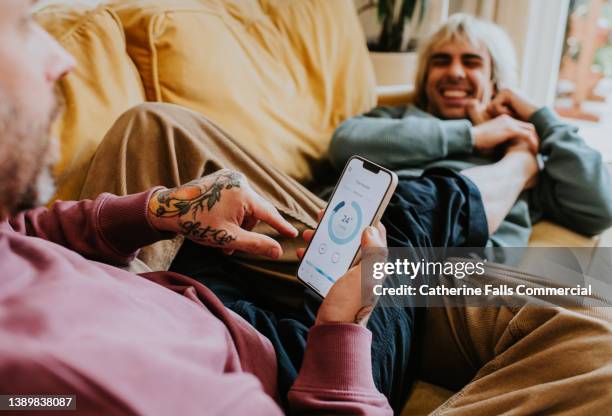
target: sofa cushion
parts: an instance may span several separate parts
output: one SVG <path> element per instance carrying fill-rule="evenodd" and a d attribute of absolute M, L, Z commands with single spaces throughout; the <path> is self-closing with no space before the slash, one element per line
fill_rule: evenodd
<path fill-rule="evenodd" d="M 599 242 L 599 236 L 589 237 L 581 235 L 564 227 L 549 221 L 541 221 L 534 225 L 530 237 L 529 246 L 536 247 L 581 247 L 588 248 L 597 246 Z"/>
<path fill-rule="evenodd" d="M 128 2 L 117 2 L 112 6 L 122 20 L 128 43 L 128 52 L 140 71 L 148 100 L 168 102 L 183 105 L 200 112 L 219 125 L 256 156 L 265 158 L 284 172 L 299 180 L 307 180 L 311 177 L 312 162 L 324 156 L 334 129 L 342 120 L 367 110 L 375 104 L 374 76 L 352 0 L 317 0 L 309 1 L 259 0 L 139 0 Z"/>
<path fill-rule="evenodd" d="M 105 133 L 120 114 L 129 108 L 145 101 L 144 92 L 139 74 L 126 52 L 125 38 L 119 19 L 111 9 L 100 7 L 88 10 L 83 7 L 52 5 L 36 13 L 37 20 L 77 60 L 77 67 L 58 84 L 67 105 L 54 127 L 55 133 L 59 135 L 61 152 L 61 158 L 54 171 L 58 186 L 57 199 L 78 199 L 89 163 L 98 145 Z"/>

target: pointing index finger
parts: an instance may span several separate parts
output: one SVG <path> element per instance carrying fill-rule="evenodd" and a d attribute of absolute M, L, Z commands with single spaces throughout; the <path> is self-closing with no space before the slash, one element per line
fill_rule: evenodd
<path fill-rule="evenodd" d="M 262 197 L 256 194 L 252 204 L 252 211 L 254 216 L 259 220 L 263 221 L 285 236 L 292 237 L 296 237 L 298 233 L 297 229 L 286 220 L 284 219 L 273 205 Z"/>

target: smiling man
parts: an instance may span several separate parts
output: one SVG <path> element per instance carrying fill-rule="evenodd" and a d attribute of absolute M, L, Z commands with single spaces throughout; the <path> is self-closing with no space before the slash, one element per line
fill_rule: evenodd
<path fill-rule="evenodd" d="M 396 107 L 379 107 L 366 114 L 347 120 L 335 131 L 330 148 L 330 158 L 334 167 L 341 168 L 352 154 L 358 154 L 397 171 L 400 178 L 416 178 L 428 167 L 445 167 L 457 171 L 495 163 L 519 140 L 539 156 L 541 170 L 536 182 L 530 183 L 490 238 L 490 243 L 497 246 L 527 246 L 533 223 L 546 218 L 583 234 L 592 235 L 599 233 L 612 224 L 612 181 L 600 154 L 587 146 L 577 134 L 577 129 L 563 122 L 548 108 L 538 108 L 514 91 L 517 81 L 514 50 L 506 34 L 496 25 L 462 14 L 452 15 L 432 36 L 425 40 L 419 51 L 413 101 L 411 105 Z M 512 170 L 506 170 L 506 177 L 516 173 Z"/>
<path fill-rule="evenodd" d="M 421 90 L 417 92 L 420 104 L 429 113 L 443 119 L 460 119 L 469 118 L 468 106 L 471 102 L 476 101 L 487 105 L 494 93 L 494 86 L 492 62 L 487 47 L 483 44 L 471 44 L 468 39 L 453 38 L 449 41 L 434 46 L 430 51 L 429 63 L 427 67 L 421 66 L 418 74 Z"/>

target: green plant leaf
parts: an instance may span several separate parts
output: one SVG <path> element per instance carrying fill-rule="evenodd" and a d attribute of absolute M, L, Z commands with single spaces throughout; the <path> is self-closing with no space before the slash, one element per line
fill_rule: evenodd
<path fill-rule="evenodd" d="M 425 15 L 425 13 L 427 6 L 427 0 L 421 0 L 420 2 L 419 13 L 417 22 L 419 23 L 422 22 Z"/>
<path fill-rule="evenodd" d="M 402 5 L 401 14 L 401 20 L 405 21 L 406 20 L 410 20 L 412 17 L 416 6 L 417 0 L 404 0 Z M 403 21 L 402 24 L 404 23 Z"/>
<path fill-rule="evenodd" d="M 377 13 L 378 19 L 380 22 L 384 21 L 387 16 L 393 13 L 393 9 L 392 4 L 389 8 L 391 0 L 379 0 L 377 4 Z"/>
<path fill-rule="evenodd" d="M 381 24 L 381 28 L 378 40 L 375 44 L 370 44 L 371 50 L 385 52 L 400 51 L 404 34 L 406 23 L 415 17 L 418 23 L 422 22 L 427 8 L 427 0 L 379 0 L 376 4 L 378 20 Z M 397 1 L 401 1 L 401 3 L 398 17 L 394 14 Z M 415 14 L 418 2 L 418 8 L 419 8 L 417 17 Z"/>

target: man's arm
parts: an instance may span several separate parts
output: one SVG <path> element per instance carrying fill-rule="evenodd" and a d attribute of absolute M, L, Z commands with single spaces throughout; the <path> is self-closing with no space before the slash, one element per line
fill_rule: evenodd
<path fill-rule="evenodd" d="M 306 351 L 298 376 L 288 395 L 289 403 L 292 413 L 299 414 L 382 415 L 391 415 L 393 412 L 385 396 L 378 391 L 373 380 L 371 354 L 371 333 L 366 327 L 370 315 L 376 302 L 374 297 L 362 299 L 362 289 L 370 293 L 375 281 L 373 278 L 366 280 L 362 280 L 361 263 L 353 267 L 333 285 L 318 311 L 315 324 L 309 331 Z M 386 261 L 386 232 L 384 226 L 379 224 L 375 227 L 367 227 L 362 236 L 361 249 L 378 248 L 368 253 L 371 261 Z M 314 230 L 306 230 L 303 235 L 305 241 L 309 242 L 314 234 Z M 301 248 L 296 252 L 299 258 L 303 257 L 305 249 Z"/>
<path fill-rule="evenodd" d="M 288 395 L 289 402 L 292 413 L 299 414 L 375 415 L 381 416 L 393 414 L 386 397 L 377 390 L 373 381 L 371 355 L 371 332 L 359 324 L 351 323 L 317 324 L 310 329 L 304 359 L 298 377 Z M 359 287 L 355 287 L 356 293 L 360 294 Z"/>
<path fill-rule="evenodd" d="M 599 152 L 587 146 L 577 133 L 577 129 L 561 121 L 553 112 L 546 108 L 538 109 L 524 97 L 512 90 L 502 90 L 491 103 L 488 110 L 490 114 L 510 114 L 534 125 L 541 140 L 541 153 L 548 159 L 538 181 L 538 186 L 530 195 L 530 208 L 535 221 L 543 217 L 548 217 L 562 225 L 581 233 L 593 235 L 601 232 L 612 225 L 612 180 Z"/>
<path fill-rule="evenodd" d="M 282 249 L 279 243 L 271 237 L 251 231 L 260 220 L 266 223 L 283 235 L 290 237 L 296 237 L 298 232 L 290 223 L 286 221 L 270 202 L 264 199 L 251 188 L 246 178 L 240 173 L 227 169 L 223 169 L 175 188 L 157 191 L 150 200 L 147 212 L 151 224 L 158 230 L 173 233 L 179 233 L 199 244 L 221 248 L 228 255 L 238 250 L 257 255 L 278 258 L 282 255 Z"/>
<path fill-rule="evenodd" d="M 336 168 L 340 168 L 355 154 L 363 156 L 390 169 L 398 169 L 408 167 L 421 167 L 426 163 L 456 154 L 468 154 L 472 152 L 472 144 L 471 123 L 467 120 L 441 120 L 425 115 L 405 115 L 405 107 L 379 107 L 364 115 L 352 118 L 342 123 L 334 133 L 330 146 L 329 153 L 330 160 Z"/>
<path fill-rule="evenodd" d="M 94 200 L 72 201 L 58 201 L 49 208 L 38 208 L 20 213 L 8 221 L 13 230 L 22 234 L 41 238 L 59 244 L 88 258 L 112 264 L 124 265 L 134 258 L 139 248 L 165 238 L 169 238 L 175 234 L 160 233 L 151 226 L 147 219 L 146 212 L 149 199 L 157 189 L 153 189 L 147 192 L 121 197 L 104 193 Z"/>
<path fill-rule="evenodd" d="M 17 232 L 49 240 L 81 254 L 88 258 L 120 265 L 126 264 L 135 256 L 138 249 L 161 239 L 172 237 L 179 233 L 200 244 L 222 248 L 228 255 L 238 249 L 252 254 L 278 258 L 283 254 L 278 242 L 271 238 L 251 231 L 261 219 L 283 235 L 296 237 L 298 231 L 281 216 L 273 206 L 252 190 L 244 176 L 237 172 L 224 169 L 173 189 L 159 187 L 143 193 L 121 197 L 103 193 L 95 201 L 57 202 L 50 209 L 40 208 L 22 213 L 10 220 L 11 227 Z"/>
<path fill-rule="evenodd" d="M 562 122 L 550 109 L 542 108 L 531 116 L 530 121 L 535 125 L 539 135 L 542 139 L 541 152 L 547 159 L 544 169 L 541 173 L 538 185 L 530 195 L 530 205 L 537 221 L 539 216 L 548 217 L 558 223 L 583 234 L 592 235 L 600 233 L 612 225 L 612 180 L 600 153 L 586 145 L 577 132 L 577 128 Z"/>
<path fill-rule="evenodd" d="M 479 166 L 467 169 L 460 173 L 469 178 L 478 188 L 482 198 L 490 236 L 497 230 L 523 190 L 534 185 L 537 172 L 537 162 L 530 150 L 528 142 L 522 141 L 509 147 L 504 157 L 499 161 L 490 165 Z"/>
<path fill-rule="evenodd" d="M 413 167 L 422 167 L 431 162 L 453 156 L 470 154 L 475 151 L 484 154 L 489 153 L 498 146 L 512 140 L 522 140 L 527 143 L 534 154 L 537 150 L 538 142 L 533 125 L 505 115 L 485 120 L 478 116 L 473 125 L 468 119 L 456 120 L 441 120 L 415 108 L 411 109 L 412 115 L 406 115 L 405 107 L 380 107 L 364 115 L 352 118 L 343 123 L 335 132 L 330 145 L 329 156 L 332 163 L 336 168 L 341 168 L 353 154 L 360 155 L 391 169 L 397 169 Z M 470 111 L 471 117 L 476 116 L 475 111 Z"/>

